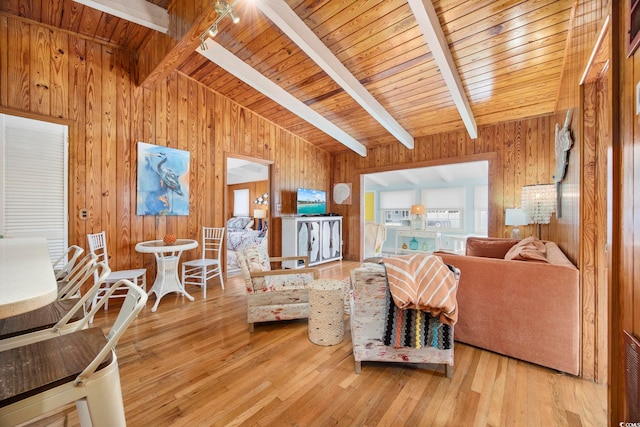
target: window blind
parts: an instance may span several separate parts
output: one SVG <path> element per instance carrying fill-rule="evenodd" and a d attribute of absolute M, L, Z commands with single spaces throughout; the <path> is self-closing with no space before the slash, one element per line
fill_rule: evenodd
<path fill-rule="evenodd" d="M 0 165 L 0 198 L 2 205 L 0 212 L 0 234 L 9 237 L 45 237 L 49 245 L 50 256 L 53 261 L 63 254 L 67 246 L 68 197 L 67 193 L 68 133 L 67 126 L 14 116 L 0 114 L 0 151 L 2 158 Z"/>
<path fill-rule="evenodd" d="M 234 190 L 234 216 L 249 216 L 249 189 L 240 189 L 238 190 Z"/>
<path fill-rule="evenodd" d="M 403 190 L 401 191 L 386 191 L 380 192 L 380 209 L 408 209 L 414 204 L 415 198 L 415 190 Z"/>

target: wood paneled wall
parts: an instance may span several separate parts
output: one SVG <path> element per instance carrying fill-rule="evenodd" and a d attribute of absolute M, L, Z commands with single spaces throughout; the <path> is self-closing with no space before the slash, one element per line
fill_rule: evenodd
<path fill-rule="evenodd" d="M 271 209 L 271 217 L 293 212 L 296 188 L 302 186 L 329 190 L 330 155 L 192 80 L 175 72 L 151 89 L 135 87 L 135 59 L 131 53 L 89 41 L 5 14 L 0 17 L 0 109 L 6 113 L 62 122 L 70 125 L 70 151 L 69 164 L 70 224 L 69 243 L 86 247 L 86 234 L 103 230 L 107 232 L 112 270 L 146 266 L 150 283 L 156 275 L 153 256 L 138 254 L 133 248 L 138 241 L 162 238 L 165 233 L 174 233 L 181 237 L 199 239 L 201 225 L 224 226 L 225 154 L 236 154 L 273 162 L 270 195 L 272 206 L 282 205 L 282 210 Z M 187 150 L 191 152 L 190 216 L 136 216 L 136 141 Z M 89 210 L 90 218 L 85 221 L 79 219 L 78 212 L 82 207 Z M 272 239 L 274 254 L 280 254 L 280 239 Z M 184 259 L 198 256 L 198 250 L 183 254 Z"/>
<path fill-rule="evenodd" d="M 611 345 L 610 374 L 612 387 L 610 398 L 611 417 L 610 424 L 626 421 L 640 421 L 636 419 L 630 419 L 626 411 L 624 357 L 621 331 L 626 330 L 640 339 L 640 121 L 636 113 L 635 103 L 637 103 L 636 86 L 640 80 L 640 51 L 636 51 L 631 57 L 626 58 L 627 14 L 630 8 L 630 0 L 614 3 L 612 18 L 612 31 L 615 36 L 612 45 L 613 70 L 611 75 L 620 77 L 612 83 L 612 87 L 613 150 L 614 174 L 613 178 L 614 216 L 612 227 L 614 234 L 612 253 L 611 296 L 612 300 L 610 317 L 611 325 Z"/>
<path fill-rule="evenodd" d="M 562 249 L 573 259 L 580 270 L 582 311 L 583 315 L 582 346 L 583 362 L 582 377 L 603 383 L 607 381 L 607 315 L 608 305 L 605 245 L 607 237 L 607 206 L 605 201 L 607 192 L 607 153 L 611 144 L 608 129 L 608 104 L 600 97 L 607 94 L 606 86 L 595 82 L 579 85 L 593 52 L 610 7 L 608 1 L 576 1 L 573 6 L 571 26 L 565 54 L 565 62 L 557 103 L 557 122 L 562 123 L 568 108 L 574 109 L 571 128 L 575 143 L 570 151 L 566 176 L 561 185 L 562 216 L 557 222 L 556 239 Z M 602 77 L 606 82 L 606 73 Z"/>

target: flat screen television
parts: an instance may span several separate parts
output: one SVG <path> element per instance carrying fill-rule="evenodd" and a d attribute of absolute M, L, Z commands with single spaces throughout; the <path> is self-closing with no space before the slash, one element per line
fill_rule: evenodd
<path fill-rule="evenodd" d="M 322 190 L 318 190 L 302 188 L 297 188 L 297 215 L 323 215 L 327 213 L 326 196 L 326 192 Z"/>

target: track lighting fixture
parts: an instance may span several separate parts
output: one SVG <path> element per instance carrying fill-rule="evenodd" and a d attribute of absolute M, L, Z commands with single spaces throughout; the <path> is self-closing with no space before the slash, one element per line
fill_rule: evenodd
<path fill-rule="evenodd" d="M 231 19 L 234 24 L 240 23 L 240 17 L 234 13 L 233 7 L 237 4 L 239 0 L 235 0 L 230 6 L 226 0 L 217 0 L 214 6 L 214 10 L 217 12 L 218 16 L 214 23 L 200 36 L 200 50 L 206 50 L 205 38 L 213 38 L 219 33 L 218 24 L 224 17 L 228 15 Z"/>

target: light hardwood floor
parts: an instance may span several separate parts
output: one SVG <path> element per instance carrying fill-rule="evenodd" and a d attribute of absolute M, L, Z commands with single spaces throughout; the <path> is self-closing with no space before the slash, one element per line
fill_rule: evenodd
<path fill-rule="evenodd" d="M 121 340 L 117 349 L 128 426 L 326 426 L 330 425 L 349 426 L 606 426 L 606 387 L 537 366 L 457 343 L 455 347 L 455 371 L 452 379 L 446 378 L 441 367 L 364 362 L 361 375 L 355 375 L 348 322 L 344 342 L 324 348 L 308 341 L 306 320 L 257 324 L 253 335 L 247 331 L 244 283 L 239 275 L 227 279 L 225 292 L 217 285 L 210 285 L 205 302 L 200 289 L 191 286 L 187 289 L 195 298 L 195 303 L 171 294 L 163 298 L 156 313 L 151 312 L 153 297 Z M 31 424 L 79 426 L 73 406 Z M 321 277 L 343 279 L 357 263 L 335 262 L 321 267 Z M 117 305 L 110 305 L 110 309 L 96 318 L 94 325 L 108 325 L 117 313 Z"/>

